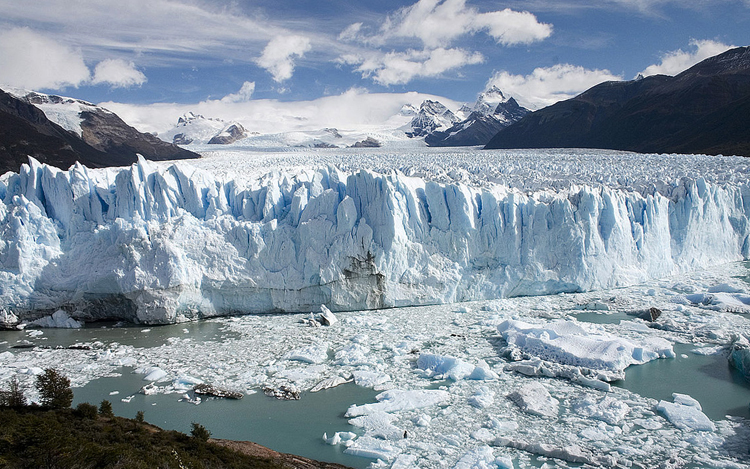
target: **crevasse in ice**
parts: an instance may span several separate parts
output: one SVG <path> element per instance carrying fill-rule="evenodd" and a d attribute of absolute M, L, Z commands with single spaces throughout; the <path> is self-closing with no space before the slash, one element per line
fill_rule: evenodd
<path fill-rule="evenodd" d="M 270 173 L 248 182 L 222 180 L 186 164 L 159 166 L 142 160 L 128 168 L 92 171 L 78 164 L 65 172 L 32 160 L 18 174 L 8 173 L 0 179 L 0 305 L 24 319 L 65 306 L 77 319 L 115 317 L 146 323 L 168 323 L 192 318 L 232 313 L 315 310 L 323 303 L 333 310 L 354 310 L 590 290 L 623 286 L 711 265 L 750 258 L 750 184 L 736 182 L 723 184 L 685 178 L 670 187 L 648 192 L 586 185 L 526 192 L 496 184 L 474 186 L 361 170 L 346 172 L 333 167 Z"/>

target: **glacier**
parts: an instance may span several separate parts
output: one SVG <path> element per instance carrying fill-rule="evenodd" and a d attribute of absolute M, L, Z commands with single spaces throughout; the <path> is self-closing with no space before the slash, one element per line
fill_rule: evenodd
<path fill-rule="evenodd" d="M 22 321 L 34 320 L 62 309 L 78 320 L 118 319 L 158 325 L 220 315 L 249 313 L 317 311 L 322 303 L 333 311 L 373 309 L 594 290 L 632 285 L 678 273 L 750 258 L 750 185 L 746 178 L 684 177 L 660 182 L 626 186 L 573 181 L 566 186 L 517 187 L 488 180 L 478 185 L 467 179 L 438 180 L 417 171 L 379 170 L 341 165 L 280 167 L 243 174 L 240 169 L 224 175 L 183 163 L 158 164 L 141 159 L 131 167 L 92 170 L 78 164 L 65 171 L 32 160 L 18 172 L 0 176 L 0 309 Z"/>

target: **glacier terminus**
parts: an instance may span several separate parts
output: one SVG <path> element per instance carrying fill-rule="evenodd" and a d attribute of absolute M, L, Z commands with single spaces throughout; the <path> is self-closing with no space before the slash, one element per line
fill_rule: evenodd
<path fill-rule="evenodd" d="M 62 309 L 78 320 L 120 319 L 145 324 L 165 324 L 206 317 L 247 313 L 312 311 L 324 304 L 333 311 L 374 309 L 594 290 L 625 286 L 750 257 L 750 188 L 747 164 L 740 158 L 713 157 L 718 169 L 706 172 L 707 157 L 679 155 L 663 156 L 660 169 L 647 155 L 600 151 L 503 151 L 412 149 L 414 158 L 403 158 L 386 149 L 362 149 L 346 160 L 338 156 L 343 150 L 287 151 L 265 158 L 251 151 L 224 151 L 193 162 L 154 163 L 142 159 L 129 167 L 92 170 L 77 164 L 65 172 L 32 160 L 17 173 L 7 173 L 0 178 L 0 304 L 5 316 L 28 322 Z M 625 176 L 612 176 L 615 162 Z"/>

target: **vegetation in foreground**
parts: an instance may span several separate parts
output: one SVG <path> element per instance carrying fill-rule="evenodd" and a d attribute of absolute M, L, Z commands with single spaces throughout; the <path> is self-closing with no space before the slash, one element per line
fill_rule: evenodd
<path fill-rule="evenodd" d="M 89 403 L 79 404 L 76 409 L 71 409 L 72 393 L 69 380 L 54 370 L 45 370 L 36 383 L 43 405 L 28 406 L 16 381 L 11 383 L 11 390 L 0 393 L 0 468 L 252 468 L 283 468 L 288 466 L 274 460 L 243 454 L 209 442 L 210 432 L 197 423 L 193 424 L 192 437 L 175 431 L 164 431 L 143 421 L 143 414 L 139 413 L 134 420 L 114 416 L 109 401 L 103 401 L 99 408 Z"/>

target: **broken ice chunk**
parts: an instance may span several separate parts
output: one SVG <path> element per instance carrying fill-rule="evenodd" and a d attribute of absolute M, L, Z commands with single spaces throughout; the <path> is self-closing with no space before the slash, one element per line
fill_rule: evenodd
<path fill-rule="evenodd" d="M 488 469 L 496 467 L 494 454 L 492 448 L 485 445 L 476 448 L 470 451 L 460 458 L 454 467 L 454 469 Z"/>
<path fill-rule="evenodd" d="M 588 395 L 574 402 L 572 408 L 580 415 L 598 420 L 601 420 L 611 425 L 617 425 L 627 414 L 630 410 L 629 406 L 624 402 L 617 400 L 609 395 L 598 401 L 594 396 Z"/>
<path fill-rule="evenodd" d="M 486 363 L 482 361 L 479 366 L 475 366 L 458 358 L 450 356 L 445 356 L 434 354 L 422 353 L 417 361 L 417 367 L 427 372 L 429 376 L 447 378 L 456 381 L 464 379 L 481 380 L 488 380 L 497 379 L 498 375 L 492 371 Z"/>
<path fill-rule="evenodd" d="M 321 343 L 317 343 L 304 347 L 290 351 L 285 357 L 286 359 L 300 361 L 308 363 L 317 364 L 324 362 L 328 359 L 328 353 L 329 345 L 326 341 Z"/>
<path fill-rule="evenodd" d="M 683 430 L 711 431 L 715 431 L 716 427 L 705 414 L 701 411 L 700 406 L 694 399 L 689 396 L 678 394 L 674 404 L 663 400 L 657 404 L 656 409 L 666 417 L 674 426 Z"/>
<path fill-rule="evenodd" d="M 394 389 L 381 393 L 376 396 L 377 403 L 350 406 L 345 415 L 347 417 L 353 417 L 371 414 L 377 412 L 394 412 L 424 408 L 444 403 L 449 400 L 450 395 L 447 391 L 439 390 L 398 390 Z"/>
<path fill-rule="evenodd" d="M 559 401 L 551 396 L 545 387 L 540 383 L 535 381 L 525 385 L 507 396 L 510 399 L 524 411 L 530 414 L 542 417 L 546 417 L 557 418 L 559 409 Z"/>
<path fill-rule="evenodd" d="M 309 392 L 317 392 L 323 390 L 332 388 L 346 383 L 351 382 L 351 380 L 347 380 L 339 375 L 334 377 L 326 378 L 314 386 Z"/>
<path fill-rule="evenodd" d="M 364 387 L 374 388 L 383 384 L 391 380 L 391 377 L 387 374 L 379 371 L 359 370 L 354 370 L 353 375 L 354 381 L 356 385 Z"/>
<path fill-rule="evenodd" d="M 321 305 L 320 308 L 321 312 L 319 317 L 319 321 L 322 325 L 327 326 L 331 326 L 337 322 L 337 318 L 325 305 Z"/>
<path fill-rule="evenodd" d="M 494 400 L 495 393 L 491 391 L 488 387 L 484 386 L 480 386 L 475 392 L 473 396 L 469 398 L 469 404 L 475 407 L 480 408 L 484 408 L 488 407 L 493 404 Z"/>

